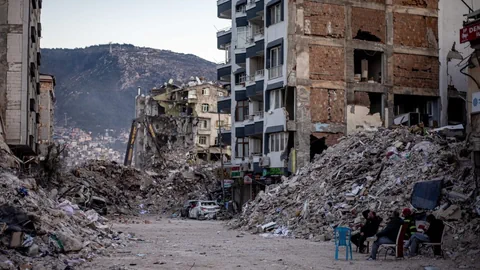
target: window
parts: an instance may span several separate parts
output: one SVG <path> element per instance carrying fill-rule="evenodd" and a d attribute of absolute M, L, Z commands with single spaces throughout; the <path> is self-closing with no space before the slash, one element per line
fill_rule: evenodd
<path fill-rule="evenodd" d="M 271 153 L 272 152 L 283 152 L 287 145 L 288 135 L 289 134 L 281 132 L 283 133 L 274 133 L 270 134 L 269 143 Z"/>
<path fill-rule="evenodd" d="M 240 157 L 239 158 L 243 157 L 247 157 L 249 153 L 249 145 L 248 138 L 237 138 L 237 146 L 236 157 Z"/>
<path fill-rule="evenodd" d="M 202 104 L 202 112 L 209 112 L 209 104 Z"/>
<path fill-rule="evenodd" d="M 270 66 L 271 68 L 276 67 L 280 65 L 280 47 L 275 47 L 270 50 Z"/>
<path fill-rule="evenodd" d="M 270 25 L 272 25 L 281 22 L 281 3 L 274 5 L 269 8 L 270 16 Z"/>
<path fill-rule="evenodd" d="M 218 91 L 217 94 L 219 97 L 223 97 L 224 95 L 224 93 L 220 91 Z"/>
<path fill-rule="evenodd" d="M 209 92 L 210 94 L 209 89 L 210 88 L 205 88 L 203 89 L 202 90 L 202 95 L 207 96 L 209 96 Z"/>
<path fill-rule="evenodd" d="M 217 129 L 219 127 L 224 127 L 225 125 L 225 121 L 223 120 L 218 121 L 217 119 L 216 124 Z"/>
<path fill-rule="evenodd" d="M 282 89 L 276 89 L 278 90 L 274 90 L 270 91 L 270 110 L 276 109 L 284 107 L 284 104 L 283 93 Z"/>
<path fill-rule="evenodd" d="M 200 129 L 207 129 L 209 128 L 209 124 L 208 120 L 200 120 Z"/>
<path fill-rule="evenodd" d="M 206 145 L 207 143 L 207 136 L 200 136 L 199 139 L 199 144 L 202 145 Z"/>
<path fill-rule="evenodd" d="M 243 100 L 245 101 L 238 101 L 236 107 L 236 121 L 243 121 L 248 119 L 249 111 L 249 104 L 248 100 Z"/>
<path fill-rule="evenodd" d="M 247 43 L 247 38 L 248 28 L 246 27 L 237 27 L 237 43 L 236 48 L 238 49 L 245 48 Z"/>
<path fill-rule="evenodd" d="M 250 154 L 253 155 L 261 155 L 262 153 L 262 141 L 261 139 L 257 139 L 253 138 L 251 139 L 250 140 Z"/>

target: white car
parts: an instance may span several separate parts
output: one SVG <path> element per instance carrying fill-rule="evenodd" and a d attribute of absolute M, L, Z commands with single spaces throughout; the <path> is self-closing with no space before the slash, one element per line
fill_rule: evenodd
<path fill-rule="evenodd" d="M 216 202 L 214 201 L 198 201 L 195 205 L 194 207 L 189 210 L 189 218 L 202 219 L 216 219 L 217 214 L 220 210 L 220 208 Z"/>

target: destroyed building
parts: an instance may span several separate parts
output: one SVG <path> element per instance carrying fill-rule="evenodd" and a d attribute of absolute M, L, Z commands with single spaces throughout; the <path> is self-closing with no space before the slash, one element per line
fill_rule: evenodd
<path fill-rule="evenodd" d="M 429 127 L 441 126 L 441 114 L 448 106 L 441 106 L 440 95 L 448 90 L 439 88 L 439 73 L 439 31 L 454 36 L 455 32 L 446 32 L 438 22 L 450 11 L 443 0 L 414 1 L 394 0 L 348 1 L 220 0 L 218 4 L 218 18 L 231 20 L 232 27 L 217 32 L 217 48 L 225 51 L 225 61 L 217 66 L 218 80 L 230 85 L 231 98 L 219 100 L 219 108 L 232 113 L 231 143 L 233 164 L 248 163 L 248 171 L 274 179 L 279 174 L 292 174 L 328 146 L 335 144 L 338 138 L 358 130 L 367 128 L 388 127 L 396 124 L 411 125 L 422 123 Z"/>
<path fill-rule="evenodd" d="M 54 89 L 56 84 L 55 77 L 51 75 L 41 74 L 40 77 L 40 91 L 38 109 L 39 113 L 39 117 L 37 126 L 38 130 L 38 141 L 39 145 L 38 154 L 45 155 L 47 151 L 48 146 L 54 143 L 53 139 L 54 127 L 54 110 L 56 98 Z"/>
<path fill-rule="evenodd" d="M 143 129 L 139 130 L 135 147 L 135 153 L 136 165 L 142 163 L 142 155 L 151 155 L 152 149 L 167 146 L 170 150 L 175 145 L 180 146 L 196 159 L 211 161 L 219 160 L 221 156 L 230 156 L 229 147 L 219 143 L 219 129 L 228 130 L 230 126 L 230 115 L 217 113 L 217 99 L 228 93 L 221 87 L 197 78 L 192 78 L 186 85 L 177 85 L 171 80 L 159 89 L 152 89 L 150 95 L 145 96 L 140 94 L 136 97 L 137 119 L 145 119 L 151 123 L 154 133 L 149 132 L 148 125 L 143 125 Z M 148 134 L 156 136 L 157 146 L 155 146 L 154 139 Z"/>
<path fill-rule="evenodd" d="M 21 157 L 35 155 L 38 150 L 38 140 L 37 125 L 39 121 L 38 98 L 40 91 L 39 67 L 41 64 L 40 41 L 42 34 L 40 18 L 42 6 L 42 0 L 8 0 L 0 2 L 0 118 L 3 123 L 6 142 L 15 154 Z"/>

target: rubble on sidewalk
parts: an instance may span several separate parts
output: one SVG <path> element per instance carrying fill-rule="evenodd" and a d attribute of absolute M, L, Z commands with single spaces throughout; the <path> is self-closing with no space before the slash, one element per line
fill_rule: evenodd
<path fill-rule="evenodd" d="M 412 191 L 415 183 L 432 180 L 442 180 L 441 192 L 436 209 L 444 206 L 440 216 L 445 218 L 447 226 L 447 238 L 454 241 L 446 241 L 446 249 L 452 257 L 460 255 L 462 249 L 474 249 L 480 240 L 480 221 L 472 194 L 474 189 L 473 170 L 464 142 L 458 142 L 450 138 L 443 138 L 434 134 L 425 136 L 412 134 L 407 128 L 381 129 L 376 132 L 362 132 L 340 139 L 338 144 L 329 148 L 313 162 L 300 170 L 298 174 L 289 178 L 276 187 L 265 192 L 260 192 L 254 200 L 244 205 L 242 215 L 228 224 L 232 227 L 258 232 L 258 226 L 276 223 L 278 228 L 286 228 L 293 237 L 309 239 L 332 239 L 335 226 L 351 226 L 360 217 L 363 210 L 368 209 L 375 211 L 386 220 L 393 210 L 401 211 L 404 207 L 413 207 L 410 203 Z"/>

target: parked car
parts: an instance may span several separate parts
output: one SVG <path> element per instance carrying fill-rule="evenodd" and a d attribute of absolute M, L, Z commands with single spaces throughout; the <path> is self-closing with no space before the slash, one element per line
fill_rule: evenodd
<path fill-rule="evenodd" d="M 189 218 L 202 219 L 216 219 L 217 215 L 217 214 L 220 210 L 220 208 L 216 202 L 214 201 L 196 201 L 195 205 L 190 208 L 189 213 Z"/>

